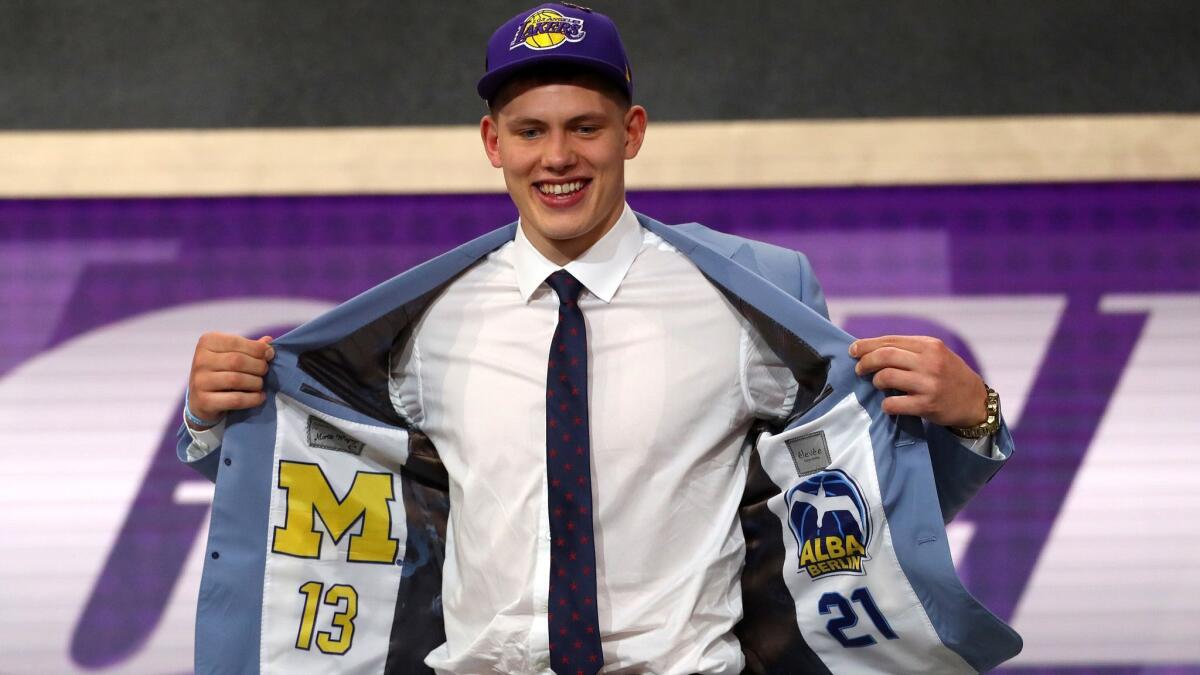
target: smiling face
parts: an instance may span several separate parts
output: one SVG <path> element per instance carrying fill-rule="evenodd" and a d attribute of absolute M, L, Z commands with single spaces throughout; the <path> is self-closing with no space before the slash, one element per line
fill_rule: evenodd
<path fill-rule="evenodd" d="M 520 214 L 523 232 L 533 245 L 551 261 L 561 265 L 583 253 L 612 227 L 622 212 L 625 197 L 624 161 L 637 155 L 644 137 L 647 116 L 642 106 L 629 106 L 602 84 L 587 76 L 551 81 L 532 79 L 510 84 L 493 103 L 492 113 L 481 120 L 481 133 L 487 155 L 493 166 L 502 169 L 507 189 Z"/>

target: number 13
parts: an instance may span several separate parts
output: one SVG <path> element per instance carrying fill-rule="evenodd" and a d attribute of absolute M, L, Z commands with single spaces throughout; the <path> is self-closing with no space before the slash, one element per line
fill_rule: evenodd
<path fill-rule="evenodd" d="M 353 637 L 358 598 L 356 590 L 350 585 L 330 585 L 324 595 L 323 604 L 338 608 L 331 620 L 332 627 L 339 629 L 336 639 L 330 631 L 318 631 L 316 635 L 316 645 L 322 653 L 340 655 L 345 653 L 350 649 Z M 323 584 L 315 581 L 309 581 L 299 587 L 299 592 L 305 596 L 305 600 L 296 643 L 298 649 L 310 650 L 313 639 L 313 633 L 317 613 L 321 600 Z"/>

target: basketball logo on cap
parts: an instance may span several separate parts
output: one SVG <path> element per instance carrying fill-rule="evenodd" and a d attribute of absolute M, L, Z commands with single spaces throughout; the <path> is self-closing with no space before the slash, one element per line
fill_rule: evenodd
<path fill-rule="evenodd" d="M 566 16 L 555 10 L 541 7 L 530 14 L 518 28 L 509 48 L 511 50 L 521 46 L 536 50 L 552 49 L 566 42 L 580 42 L 585 36 L 583 29 L 584 20 Z"/>

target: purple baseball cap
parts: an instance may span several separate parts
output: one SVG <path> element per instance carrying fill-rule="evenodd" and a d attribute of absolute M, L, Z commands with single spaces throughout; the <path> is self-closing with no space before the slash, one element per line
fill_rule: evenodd
<path fill-rule="evenodd" d="M 484 75 L 477 84 L 477 91 L 484 100 L 490 101 L 506 81 L 520 71 L 531 66 L 549 63 L 577 64 L 611 80 L 632 98 L 632 76 L 627 57 L 616 26 L 608 17 L 585 7 L 569 3 L 546 3 L 515 16 L 497 29 L 488 41 Z"/>

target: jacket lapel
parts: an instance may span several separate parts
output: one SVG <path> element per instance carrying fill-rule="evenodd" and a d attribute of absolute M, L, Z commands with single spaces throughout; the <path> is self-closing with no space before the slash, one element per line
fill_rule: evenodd
<path fill-rule="evenodd" d="M 512 223 L 483 235 L 439 256 L 417 266 L 357 296 L 275 341 L 276 348 L 284 347 L 298 353 L 324 346 L 343 338 L 362 327 L 442 286 L 478 260 L 514 238 L 517 223 Z"/>
<path fill-rule="evenodd" d="M 689 226 L 698 229 L 699 225 L 668 226 L 639 214 L 642 225 L 664 239 L 695 264 L 706 277 L 726 293 L 738 308 L 752 321 L 768 343 L 792 369 L 802 388 L 796 409 L 800 412 L 824 399 L 831 402 L 854 390 L 861 382 L 854 374 L 852 361 L 847 350 L 852 337 L 801 302 L 729 257 L 738 250 L 721 251 L 689 233 Z M 826 386 L 831 387 L 834 397 L 825 392 Z"/>
<path fill-rule="evenodd" d="M 306 371 L 339 396 L 365 384 L 369 390 L 387 390 L 381 383 L 381 372 L 368 372 L 339 388 L 332 373 L 343 370 L 346 362 L 383 365 L 398 335 L 402 335 L 423 309 L 422 301 L 480 259 L 514 238 L 517 224 L 513 222 L 424 263 L 364 293 L 275 341 L 277 351 L 290 355 Z M 738 239 L 705 237 L 703 241 L 695 235 L 703 226 L 692 223 L 671 227 L 639 213 L 639 223 L 668 242 L 690 260 L 749 317 L 780 356 L 791 365 L 798 380 L 815 388 L 807 397 L 808 404 L 818 401 L 826 384 L 841 392 L 850 392 L 856 385 L 852 367 L 830 367 L 850 361 L 846 349 L 852 338 L 799 301 L 732 259 L 741 244 Z M 386 415 L 388 406 L 363 405 L 363 400 L 350 403 L 366 412 L 379 407 L 377 418 L 396 423 L 395 417 Z M 798 397 L 798 409 L 804 409 L 805 397 Z M 346 356 L 346 349 L 353 349 L 353 355 Z"/>

